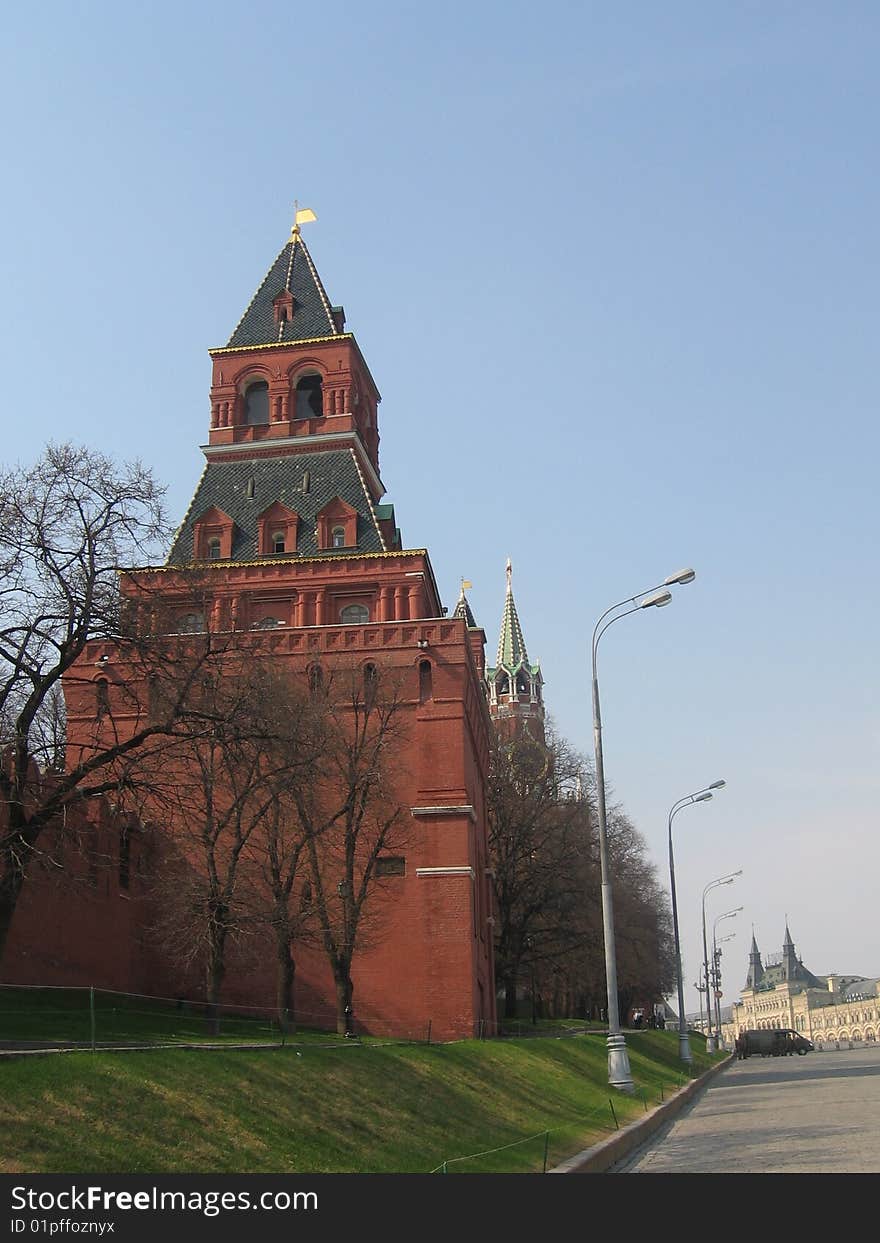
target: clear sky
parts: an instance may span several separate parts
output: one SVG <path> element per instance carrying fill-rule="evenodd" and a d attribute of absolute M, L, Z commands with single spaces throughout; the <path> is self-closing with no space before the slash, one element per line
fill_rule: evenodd
<path fill-rule="evenodd" d="M 669 606 L 621 620 L 599 648 L 607 776 L 667 878 L 666 817 L 674 801 L 722 776 L 728 788 L 675 818 L 676 872 L 689 1011 L 696 1009 L 703 887 L 740 867 L 742 879 L 707 895 L 708 922 L 741 904 L 737 918 L 723 922 L 725 1005 L 744 983 L 752 925 L 764 955 L 781 950 L 786 914 L 797 949 L 811 971 L 880 975 L 878 646 L 877 489 L 880 10 L 874 3 L 548 3 L 492 2 L 230 5 L 184 1 L 143 5 L 47 3 L 6 8 L 2 21 L 0 93 L 4 118 L 0 347 L 4 384 L 3 461 L 33 461 L 48 439 L 74 439 L 149 463 L 169 485 L 169 510 L 181 519 L 198 480 L 208 425 L 209 347 L 223 345 L 290 229 L 294 197 L 317 213 L 306 240 L 332 301 L 342 304 L 381 391 L 381 470 L 408 547 L 428 546 L 445 604 L 453 608 L 462 576 L 492 658 L 500 625 L 507 556 L 530 656 L 542 662 L 548 703 L 563 734 L 590 754 L 589 633 L 603 609 L 690 564 L 698 576 Z"/>

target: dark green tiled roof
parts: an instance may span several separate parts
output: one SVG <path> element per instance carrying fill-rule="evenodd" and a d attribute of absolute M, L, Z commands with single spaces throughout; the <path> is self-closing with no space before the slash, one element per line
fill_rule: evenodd
<path fill-rule="evenodd" d="M 233 520 L 232 560 L 248 560 L 258 557 L 258 519 L 273 503 L 280 502 L 300 516 L 296 555 L 333 555 L 333 550 L 318 550 L 315 527 L 317 515 L 338 496 L 357 512 L 357 552 L 383 552 L 383 544 L 371 512 L 370 503 L 351 450 L 332 450 L 285 457 L 269 457 L 229 461 L 209 461 L 187 514 L 176 536 L 168 558 L 168 564 L 183 564 L 193 560 L 193 527 L 212 506 L 223 511 Z M 352 548 L 337 550 L 340 555 L 351 555 Z M 309 478 L 308 492 L 303 490 L 306 471 Z M 253 483 L 253 497 L 247 496 L 251 479 Z"/>
<path fill-rule="evenodd" d="M 340 335 L 340 330 L 335 323 L 328 298 L 306 247 L 300 236 L 291 238 L 278 255 L 228 342 L 227 347 L 246 347 Z M 294 299 L 293 318 L 281 323 L 275 322 L 274 301 L 286 289 Z"/>

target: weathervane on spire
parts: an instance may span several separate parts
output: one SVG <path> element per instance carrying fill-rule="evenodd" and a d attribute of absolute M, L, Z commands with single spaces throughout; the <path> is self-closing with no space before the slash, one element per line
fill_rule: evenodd
<path fill-rule="evenodd" d="M 464 597 L 465 590 L 472 588 L 473 584 L 470 580 L 467 580 L 462 576 L 461 581 L 460 591 L 461 597 Z"/>
<path fill-rule="evenodd" d="M 507 594 L 512 594 L 512 565 L 510 557 L 508 557 L 506 565 L 507 590 Z"/>
<path fill-rule="evenodd" d="M 300 209 L 297 199 L 294 203 L 295 213 L 294 223 L 291 231 L 294 238 L 300 236 L 300 224 L 312 222 L 317 220 L 316 214 L 310 208 Z"/>

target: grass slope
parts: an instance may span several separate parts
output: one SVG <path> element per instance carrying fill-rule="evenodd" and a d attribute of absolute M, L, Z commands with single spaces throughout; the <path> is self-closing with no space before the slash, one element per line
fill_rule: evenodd
<path fill-rule="evenodd" d="M 629 1098 L 608 1088 L 605 1040 L 601 1035 L 426 1045 L 347 1044 L 340 1047 L 207 1052 L 184 1050 L 116 1053 L 86 1052 L 3 1060 L 0 1123 L 2 1172 L 237 1173 L 428 1172 L 449 1161 L 448 1172 L 541 1172 L 545 1154 L 544 1131 L 551 1131 L 547 1156 L 551 1165 L 610 1134 L 614 1127 L 611 1102 L 621 1126 L 670 1094 L 683 1080 L 675 1032 L 628 1033 L 627 1040 L 638 1095 Z M 694 1074 L 717 1061 L 695 1048 Z M 490 1149 L 504 1149 L 477 1160 L 455 1160 Z"/>

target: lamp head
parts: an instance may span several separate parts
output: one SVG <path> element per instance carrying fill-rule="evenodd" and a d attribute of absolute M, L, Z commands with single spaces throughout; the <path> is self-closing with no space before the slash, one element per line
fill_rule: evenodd
<path fill-rule="evenodd" d="M 710 790 L 718 789 L 726 787 L 726 780 L 720 779 L 710 784 L 707 788 Z"/>
<path fill-rule="evenodd" d="M 650 596 L 640 603 L 638 607 L 643 609 L 650 607 L 662 607 L 671 602 L 672 594 L 668 591 L 660 591 Z"/>
<path fill-rule="evenodd" d="M 713 798 L 712 792 L 706 791 L 697 795 L 694 800 L 696 802 L 706 801 Z"/>
<path fill-rule="evenodd" d="M 686 568 L 666 578 L 663 583 L 667 586 L 676 585 L 683 585 L 692 582 L 695 577 L 695 571 L 691 568 Z"/>

